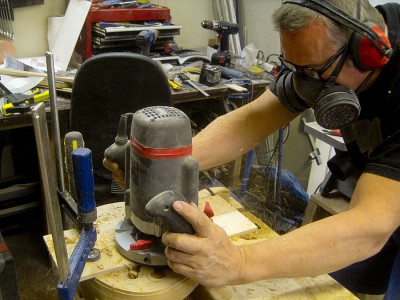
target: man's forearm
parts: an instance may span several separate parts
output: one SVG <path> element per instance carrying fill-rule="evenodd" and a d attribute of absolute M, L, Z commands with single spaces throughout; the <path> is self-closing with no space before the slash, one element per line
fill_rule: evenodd
<path fill-rule="evenodd" d="M 261 279 L 283 277 L 293 277 L 312 276 L 331 272 L 370 257 L 380 251 L 391 235 L 400 225 L 399 217 L 400 211 L 400 205 L 398 198 L 400 191 L 400 182 L 368 173 L 363 173 L 357 183 L 348 211 L 318 221 L 299 228 L 289 233 L 252 246 L 243 246 L 242 252 L 245 258 L 241 265 L 245 266 L 237 283 L 243 283 Z"/>
<path fill-rule="evenodd" d="M 232 161 L 254 148 L 258 143 L 277 130 L 291 121 L 297 115 L 287 111 L 279 102 L 279 100 L 268 90 L 252 102 L 228 114 L 221 116 L 212 122 L 193 139 L 193 157 L 197 159 L 202 170 L 221 165 Z M 272 115 L 275 118 L 267 118 Z"/>
<path fill-rule="evenodd" d="M 350 219 L 355 218 L 350 211 L 342 214 L 333 216 L 307 225 L 285 235 L 265 241 L 255 245 L 242 246 L 245 259 L 241 275 L 237 283 L 241 284 L 263 279 L 293 277 L 313 276 L 328 273 L 337 270 L 357 261 L 363 260 L 377 253 L 384 244 L 384 240 L 372 232 L 368 232 L 368 226 L 363 226 L 364 222 L 355 224 Z"/>
<path fill-rule="evenodd" d="M 222 165 L 223 164 L 228 163 L 234 160 L 239 156 L 244 154 L 251 149 L 243 148 L 243 142 L 237 137 L 230 136 L 231 132 L 234 132 L 240 128 L 239 122 L 231 122 L 227 120 L 227 116 L 221 116 L 208 125 L 207 127 L 193 138 L 193 157 L 198 160 L 200 169 L 203 170 Z M 221 127 L 225 127 L 225 130 L 221 130 Z"/>

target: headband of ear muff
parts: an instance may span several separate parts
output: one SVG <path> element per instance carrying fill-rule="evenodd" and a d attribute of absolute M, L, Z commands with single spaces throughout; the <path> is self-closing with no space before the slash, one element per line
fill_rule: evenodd
<path fill-rule="evenodd" d="M 349 42 L 350 55 L 356 67 L 362 71 L 366 71 L 378 69 L 384 66 L 389 60 L 393 51 L 387 37 L 381 29 L 375 24 L 371 22 L 363 23 L 349 15 L 330 3 L 324 0 L 285 0 L 282 4 L 289 3 L 306 7 L 319 13 L 330 19 L 351 29 L 354 31 Z"/>

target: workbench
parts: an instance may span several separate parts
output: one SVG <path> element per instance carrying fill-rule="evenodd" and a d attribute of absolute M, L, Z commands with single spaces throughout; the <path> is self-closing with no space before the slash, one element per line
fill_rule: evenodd
<path fill-rule="evenodd" d="M 87 263 L 81 278 L 81 292 L 86 300 L 95 299 L 120 299 L 183 299 L 224 299 L 345 299 L 357 299 L 356 297 L 328 275 L 292 279 L 288 278 L 258 281 L 254 283 L 235 286 L 228 286 L 220 288 L 206 288 L 180 275 L 166 271 L 157 275 L 152 268 L 143 267 L 138 270 L 133 262 L 126 261 L 116 250 L 113 236 L 114 224 L 124 216 L 124 207 L 122 203 L 111 203 L 98 208 L 98 218 L 96 222 L 96 226 L 98 233 L 98 239 L 95 245 L 101 251 L 103 260 L 99 262 Z M 277 233 L 252 214 L 248 212 L 239 204 L 229 196 L 229 190 L 222 188 L 212 188 L 217 195 L 212 197 L 206 189 L 199 192 L 199 208 L 206 201 L 210 201 L 216 216 L 227 210 L 241 214 L 257 226 L 254 230 L 245 230 L 250 225 L 242 223 L 243 229 L 235 229 L 244 233 L 238 235 L 230 234 L 232 242 L 236 244 L 254 243 L 263 240 L 276 237 Z M 71 247 L 79 237 L 76 230 L 69 230 L 64 233 L 68 251 L 73 252 Z M 44 236 L 45 241 L 50 253 L 54 259 L 51 236 Z M 232 223 L 230 229 L 239 218 L 235 216 Z M 219 225 L 226 229 L 228 225 Z M 111 268 L 115 269 L 107 273 Z M 218 224 L 217 218 L 214 222 Z M 189 292 L 190 296 L 186 298 Z"/>
<path fill-rule="evenodd" d="M 208 98 L 192 87 L 186 87 L 180 91 L 175 91 L 171 89 L 173 104 L 177 104 L 198 101 L 205 101 L 213 99 L 222 100 L 226 98 L 229 94 L 238 93 L 221 84 L 211 87 L 202 85 L 205 91 L 211 95 Z M 32 122 L 30 114 L 21 114 L 23 115 L 18 115 L 6 117 L 0 117 L 0 130 L 7 130 L 21 127 L 32 126 Z M 62 95 L 58 95 L 57 100 L 57 104 L 60 122 L 69 118 L 70 102 L 70 96 L 66 93 L 62 93 Z M 262 79 L 252 80 L 252 86 L 247 87 L 252 94 L 254 99 L 264 92 L 270 83 L 270 80 Z M 51 121 L 49 106 L 46 107 L 47 117 Z"/>
<path fill-rule="evenodd" d="M 175 91 L 171 89 L 173 104 L 179 108 L 180 105 L 186 104 L 190 104 L 190 102 L 200 101 L 200 102 L 213 100 L 216 101 L 224 101 L 227 95 L 237 93 L 236 91 L 230 89 L 222 84 L 215 85 L 217 86 L 210 87 L 203 85 L 202 86 L 210 95 L 208 98 L 194 88 L 185 85 L 181 91 Z M 70 94 L 64 92 L 62 93 L 58 92 L 57 99 L 57 103 L 60 127 L 60 136 L 63 137 L 69 130 Z M 31 116 L 28 112 L 27 114 L 17 115 L 6 117 L 0 117 L 0 131 L 10 130 L 17 128 L 32 126 L 32 120 Z M 270 80 L 261 79 L 253 80 L 251 86 L 246 86 L 254 99 L 264 92 L 270 83 Z M 232 178 L 237 181 L 239 177 L 240 171 L 241 160 L 237 160 L 235 166 Z M 47 103 L 46 108 L 46 116 L 49 124 L 51 122 L 51 118 L 50 107 Z"/>
<path fill-rule="evenodd" d="M 188 102 L 199 101 L 214 99 L 222 100 L 226 98 L 230 94 L 239 93 L 235 91 L 222 84 L 219 84 L 214 86 L 210 86 L 200 85 L 210 96 L 209 97 L 205 96 L 201 93 L 195 89 L 191 87 L 187 87 L 180 91 L 176 91 L 172 90 L 172 98 L 173 104 L 186 103 Z M 252 94 L 252 98 L 254 99 L 261 95 L 266 89 L 270 85 L 271 80 L 267 79 L 253 79 L 251 85 L 247 85 L 248 92 Z"/>

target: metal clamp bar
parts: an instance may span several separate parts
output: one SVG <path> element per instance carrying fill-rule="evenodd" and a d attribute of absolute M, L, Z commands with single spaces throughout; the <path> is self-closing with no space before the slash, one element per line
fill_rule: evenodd
<path fill-rule="evenodd" d="M 41 174 L 48 223 L 52 235 L 59 273 L 61 282 L 66 282 L 69 274 L 68 256 L 63 232 L 61 214 L 56 186 L 56 173 L 51 154 L 52 154 L 48 132 L 46 115 L 43 101 L 33 108 L 31 112 L 35 135 L 40 166 Z"/>
<path fill-rule="evenodd" d="M 52 118 L 53 134 L 55 149 L 56 161 L 58 184 L 58 188 L 60 193 L 64 193 L 65 191 L 64 179 L 63 164 L 61 145 L 60 133 L 58 113 L 57 104 L 57 97 L 55 81 L 55 76 L 54 65 L 53 54 L 49 52 L 46 52 L 46 59 L 48 79 L 50 96 L 51 112 Z"/>

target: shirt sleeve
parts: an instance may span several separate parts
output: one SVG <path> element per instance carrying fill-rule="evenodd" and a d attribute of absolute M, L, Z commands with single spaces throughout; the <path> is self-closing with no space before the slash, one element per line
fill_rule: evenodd
<path fill-rule="evenodd" d="M 371 153 L 367 159 L 366 165 L 364 171 L 370 173 L 378 175 L 392 179 L 400 181 L 400 130 L 395 133 L 395 134 L 384 140 L 382 144 Z"/>

